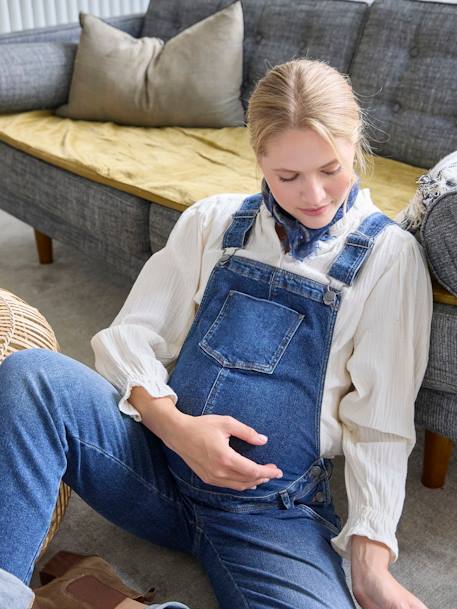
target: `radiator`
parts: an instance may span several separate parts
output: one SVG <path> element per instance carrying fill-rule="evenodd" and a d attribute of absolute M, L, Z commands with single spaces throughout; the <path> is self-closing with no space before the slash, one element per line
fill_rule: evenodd
<path fill-rule="evenodd" d="M 146 10 L 149 0 L 0 0 L 0 33 L 47 26 L 51 26 L 63 23 L 78 22 L 78 14 L 80 10 L 102 17 L 142 13 Z"/>

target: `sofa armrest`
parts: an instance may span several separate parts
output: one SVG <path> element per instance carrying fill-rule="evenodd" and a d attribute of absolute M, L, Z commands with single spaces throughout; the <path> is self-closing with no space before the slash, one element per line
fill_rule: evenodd
<path fill-rule="evenodd" d="M 454 189 L 440 196 L 431 203 L 424 216 L 420 230 L 419 240 L 424 247 L 428 263 L 433 274 L 439 283 L 450 293 L 457 297 L 457 243 L 455 237 L 457 233 L 457 189 Z"/>
<path fill-rule="evenodd" d="M 0 36 L 0 113 L 17 112 L 39 109 L 54 108 L 67 102 L 72 76 L 74 62 L 81 30 L 79 24 L 68 25 L 24 31 Z M 104 20 L 113 26 L 134 36 L 139 35 L 143 25 L 143 15 L 128 15 L 130 16 L 114 17 Z"/>
<path fill-rule="evenodd" d="M 56 26 L 32 29 L 9 33 L 0 35 L 0 44 L 38 43 L 41 42 L 69 42 L 78 43 L 81 29 L 79 23 L 71 23 L 69 24 L 61 24 Z M 144 18 L 144 14 L 135 14 L 131 15 L 103 18 L 106 22 L 121 30 L 126 32 L 135 37 L 139 37 L 142 30 Z"/>
<path fill-rule="evenodd" d="M 0 45 L 0 113 L 13 112 L 56 107 L 67 101 L 77 47 L 76 43 L 43 42 L 39 43 Z"/>

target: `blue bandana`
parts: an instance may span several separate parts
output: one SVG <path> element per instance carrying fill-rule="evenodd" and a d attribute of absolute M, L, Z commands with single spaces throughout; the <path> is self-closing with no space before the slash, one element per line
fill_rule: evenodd
<path fill-rule="evenodd" d="M 343 217 L 343 202 L 340 206 L 331 222 L 325 226 L 317 229 L 308 228 L 281 207 L 277 202 L 271 192 L 265 178 L 263 178 L 261 188 L 264 203 L 278 224 L 284 227 L 291 255 L 299 260 L 301 260 L 313 252 L 316 247 L 319 240 L 327 240 L 331 237 L 329 229 L 335 223 Z M 356 198 L 359 191 L 359 176 L 356 180 L 349 194 L 347 205 L 347 211 L 351 208 Z"/>

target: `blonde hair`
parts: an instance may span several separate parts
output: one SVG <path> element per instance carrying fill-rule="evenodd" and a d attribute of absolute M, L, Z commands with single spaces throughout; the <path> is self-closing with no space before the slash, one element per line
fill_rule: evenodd
<path fill-rule="evenodd" d="M 248 102 L 247 120 L 250 142 L 257 158 L 264 156 L 269 140 L 289 129 L 298 129 L 311 128 L 321 136 L 332 148 L 341 165 L 355 177 L 355 173 L 366 173 L 371 161 L 372 150 L 365 134 L 367 122 L 350 83 L 350 77 L 341 73 L 323 61 L 302 58 L 289 61 L 273 67 L 258 82 Z M 355 146 L 354 166 L 349 168 L 339 154 L 335 142 L 335 138 L 344 138 Z M 346 213 L 347 196 L 343 206 Z"/>

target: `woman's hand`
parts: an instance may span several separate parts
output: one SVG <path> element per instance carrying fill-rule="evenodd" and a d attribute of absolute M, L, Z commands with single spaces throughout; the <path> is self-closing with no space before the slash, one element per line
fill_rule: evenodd
<path fill-rule="evenodd" d="M 234 436 L 254 445 L 261 445 L 268 441 L 266 437 L 258 434 L 254 429 L 230 416 L 212 415 L 192 416 L 181 413 L 181 417 L 172 428 L 161 438 L 167 446 L 176 452 L 199 477 L 205 483 L 217 486 L 231 488 L 237 490 L 245 490 L 266 482 L 273 477 L 277 478 L 282 477 L 282 471 L 273 464 L 260 465 L 241 455 L 229 446 L 230 437 Z"/>
<path fill-rule="evenodd" d="M 260 465 L 241 455 L 229 446 L 230 437 L 235 436 L 251 444 L 262 445 L 267 441 L 267 437 L 259 434 L 252 428 L 229 416 L 214 415 L 190 416 L 179 411 L 170 397 L 154 398 L 144 388 L 135 386 L 131 391 L 129 401 L 140 413 L 143 424 L 160 438 L 168 447 L 179 455 L 187 464 L 205 483 L 237 490 L 246 490 L 271 479 L 282 477 L 282 471 L 273 464 Z"/>
<path fill-rule="evenodd" d="M 351 561 L 352 581 L 352 588 L 355 597 L 362 609 L 428 609 L 425 605 L 398 582 L 394 578 L 388 569 L 390 552 L 385 544 L 371 540 L 364 536 L 352 535 Z"/>

